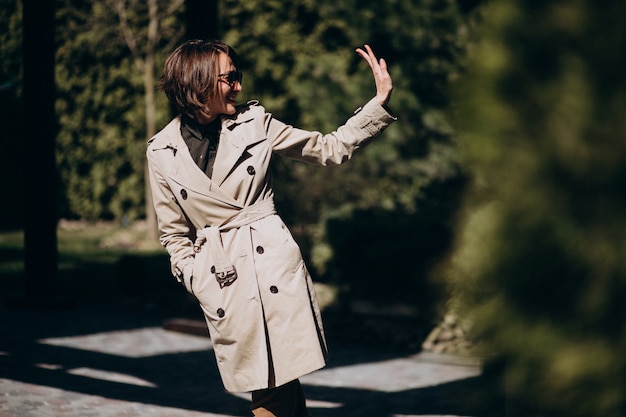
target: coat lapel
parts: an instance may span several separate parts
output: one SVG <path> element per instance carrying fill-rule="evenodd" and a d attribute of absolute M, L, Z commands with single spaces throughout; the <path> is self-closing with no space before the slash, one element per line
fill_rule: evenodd
<path fill-rule="evenodd" d="M 253 118 L 247 118 L 242 120 L 236 119 L 224 119 L 222 126 L 222 132 L 220 138 L 220 142 L 213 171 L 213 180 L 215 184 L 222 186 L 225 180 L 232 174 L 236 167 L 244 161 L 252 156 L 248 151 L 252 146 L 260 141 L 256 137 L 248 135 L 244 135 L 243 132 L 251 132 L 246 129 L 235 129 L 239 125 L 252 122 Z"/>
<path fill-rule="evenodd" d="M 220 186 L 232 171 L 233 167 L 237 165 L 242 154 L 246 147 L 245 138 L 236 135 L 231 132 L 231 130 L 234 126 L 234 121 L 227 119 L 222 123 L 222 131 L 220 136 L 220 140 L 213 170 L 213 181 Z"/>

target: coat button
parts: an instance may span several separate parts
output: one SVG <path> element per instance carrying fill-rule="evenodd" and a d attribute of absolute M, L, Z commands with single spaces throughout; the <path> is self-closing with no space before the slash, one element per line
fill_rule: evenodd
<path fill-rule="evenodd" d="M 250 175 L 254 175 L 255 173 L 255 168 L 252 166 L 248 166 L 247 169 L 248 174 Z"/>
<path fill-rule="evenodd" d="M 184 189 L 183 188 L 180 192 L 181 196 L 183 200 L 186 200 L 188 196 L 187 193 L 188 192 Z"/>
<path fill-rule="evenodd" d="M 217 313 L 217 314 L 219 318 L 223 318 L 225 316 L 225 312 L 222 308 L 218 308 Z"/>
<path fill-rule="evenodd" d="M 216 269 L 217 268 L 213 265 L 212 267 L 211 265 L 210 271 L 211 273 L 215 273 Z"/>
<path fill-rule="evenodd" d="M 264 248 L 261 246 L 257 246 L 256 248 L 256 252 L 259 254 L 263 254 L 264 252 Z"/>
<path fill-rule="evenodd" d="M 273 284 L 270 288 L 270 292 L 274 294 L 278 293 L 278 288 L 274 285 Z"/>

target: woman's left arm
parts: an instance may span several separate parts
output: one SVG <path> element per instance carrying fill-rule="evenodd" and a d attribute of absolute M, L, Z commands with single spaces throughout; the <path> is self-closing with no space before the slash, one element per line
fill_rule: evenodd
<path fill-rule="evenodd" d="M 384 129 L 397 119 L 386 106 L 389 101 L 393 87 L 386 63 L 383 59 L 378 60 L 369 45 L 364 45 L 365 50 L 357 47 L 357 52 L 369 65 L 373 73 L 376 85 L 376 96 L 365 105 L 357 110 L 355 114 L 333 132 L 326 134 L 294 128 L 275 119 L 271 115 L 266 113 L 265 127 L 274 151 L 284 156 L 320 165 L 334 165 L 343 163 L 352 158 L 353 154 L 370 142 L 372 138 L 379 135 Z"/>

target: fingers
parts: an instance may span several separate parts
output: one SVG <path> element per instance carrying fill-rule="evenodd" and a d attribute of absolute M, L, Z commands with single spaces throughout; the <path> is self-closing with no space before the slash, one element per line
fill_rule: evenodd
<path fill-rule="evenodd" d="M 387 72 L 387 64 L 386 62 L 382 57 L 379 61 L 379 66 L 381 71 Z"/>
<path fill-rule="evenodd" d="M 370 46 L 366 44 L 364 45 L 365 51 L 361 48 L 357 48 L 356 51 L 364 60 L 366 60 L 369 65 L 372 69 L 372 70 L 376 70 L 376 67 L 379 65 L 375 56 Z"/>
<path fill-rule="evenodd" d="M 380 60 L 377 59 L 371 47 L 367 44 L 364 45 L 365 50 L 361 48 L 356 49 L 357 54 L 361 56 L 369 65 L 376 79 L 387 76 L 387 64 L 385 60 L 381 58 Z"/>
<path fill-rule="evenodd" d="M 363 58 L 368 64 L 372 70 L 376 86 L 377 93 L 376 96 L 380 104 L 384 105 L 389 101 L 393 87 L 391 77 L 388 71 L 388 67 L 386 61 L 383 59 L 377 59 L 371 47 L 366 43 L 363 48 L 357 48 L 356 50 L 357 54 Z"/>

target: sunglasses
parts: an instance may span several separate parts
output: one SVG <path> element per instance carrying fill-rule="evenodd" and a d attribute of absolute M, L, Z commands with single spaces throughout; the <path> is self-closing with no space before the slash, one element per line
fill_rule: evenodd
<path fill-rule="evenodd" d="M 219 78 L 224 80 L 226 82 L 232 87 L 235 83 L 236 82 L 242 83 L 243 77 L 243 73 L 240 71 L 234 70 L 227 73 L 219 74 L 218 75 Z"/>

